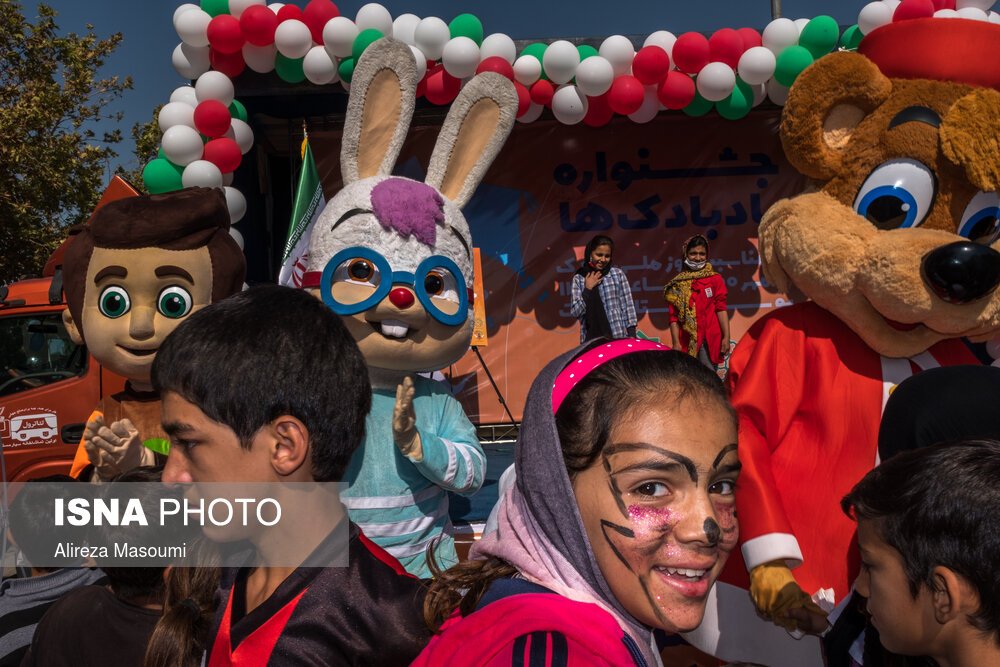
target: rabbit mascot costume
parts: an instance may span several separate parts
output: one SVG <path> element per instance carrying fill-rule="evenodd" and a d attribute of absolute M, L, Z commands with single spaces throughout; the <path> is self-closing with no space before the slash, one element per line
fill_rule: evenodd
<path fill-rule="evenodd" d="M 463 88 L 447 115 L 430 160 L 426 183 L 390 175 L 412 120 L 418 76 L 409 46 L 386 38 L 367 48 L 354 74 L 342 141 L 341 164 L 344 186 L 323 211 L 312 236 L 304 284 L 343 318 L 367 361 L 374 402 L 366 424 L 365 440 L 346 470 L 343 499 L 352 518 L 368 536 L 418 577 L 431 577 L 428 551 L 442 570 L 458 561 L 450 534 L 447 491 L 470 495 L 481 488 L 486 460 L 474 427 L 445 386 L 415 373 L 440 369 L 461 358 L 471 341 L 472 243 L 469 227 L 461 212 L 511 131 L 517 110 L 517 96 L 511 81 L 495 73 L 479 74 Z"/>

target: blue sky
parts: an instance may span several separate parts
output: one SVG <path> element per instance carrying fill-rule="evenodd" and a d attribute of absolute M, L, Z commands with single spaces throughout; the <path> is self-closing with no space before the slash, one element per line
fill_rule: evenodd
<path fill-rule="evenodd" d="M 486 33 L 503 32 L 515 38 L 603 37 L 614 34 L 646 34 L 663 28 L 677 34 L 691 30 L 709 32 L 725 27 L 737 28 L 746 26 L 762 29 L 771 18 L 771 0 L 703 0 L 699 1 L 655 0 L 625 0 L 597 2 L 593 0 L 507 0 L 500 2 L 437 0 L 392 0 L 383 3 L 394 16 L 404 13 L 440 17 L 447 21 L 459 13 L 470 12 L 481 17 Z M 59 11 L 57 22 L 63 32 L 83 32 L 87 23 L 93 24 L 96 32 L 103 37 L 118 31 L 124 34 L 123 42 L 102 73 L 106 75 L 132 76 L 135 84 L 117 107 L 126 112 L 122 127 L 126 140 L 119 148 L 119 162 L 128 168 L 138 166 L 133 156 L 129 131 L 134 123 L 150 120 L 153 107 L 167 101 L 172 90 L 185 82 L 172 67 L 171 54 L 179 40 L 172 26 L 172 14 L 183 0 L 50 0 L 45 3 Z M 869 0 L 782 0 L 782 15 L 793 19 L 828 14 L 842 25 L 854 24 L 860 9 Z M 365 1 L 337 2 L 342 14 L 352 18 Z M 31 18 L 35 17 L 38 1 L 24 0 L 24 11 Z M 304 6 L 307 0 L 297 0 L 294 4 Z"/>

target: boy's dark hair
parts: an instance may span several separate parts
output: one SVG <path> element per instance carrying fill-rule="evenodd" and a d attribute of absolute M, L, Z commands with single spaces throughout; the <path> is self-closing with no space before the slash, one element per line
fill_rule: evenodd
<path fill-rule="evenodd" d="M 193 404 L 213 420 L 230 427 L 247 450 L 259 429 L 281 415 L 291 415 L 302 421 L 309 431 L 313 479 L 317 481 L 340 481 L 351 457 L 363 439 L 365 418 L 371 406 L 371 391 L 367 368 L 358 347 L 341 320 L 320 301 L 304 291 L 263 284 L 195 312 L 168 336 L 158 353 L 152 368 L 152 382 L 157 392 L 173 392 Z"/>
<path fill-rule="evenodd" d="M 965 440 L 954 443 L 944 443 L 898 454 L 869 472 L 840 503 L 846 514 L 856 520 L 872 520 L 880 537 L 901 555 L 911 594 L 916 597 L 922 584 L 933 590 L 932 570 L 937 566 L 946 567 L 965 578 L 977 591 L 980 601 L 979 610 L 969 618 L 971 625 L 1000 641 L 1000 556 L 1000 500 L 1000 440 Z"/>
<path fill-rule="evenodd" d="M 41 570 L 53 569 L 40 567 L 36 565 L 52 558 L 58 543 L 65 541 L 65 534 L 53 530 L 55 523 L 55 509 L 53 501 L 53 492 L 40 485 L 47 483 L 75 483 L 79 480 L 66 475 L 53 475 L 30 480 L 23 486 L 11 502 L 8 526 L 12 537 L 29 564 Z"/>

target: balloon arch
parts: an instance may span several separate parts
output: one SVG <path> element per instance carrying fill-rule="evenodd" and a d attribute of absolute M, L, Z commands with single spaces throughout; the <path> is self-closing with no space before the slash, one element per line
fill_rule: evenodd
<path fill-rule="evenodd" d="M 519 95 L 518 122 L 534 122 L 547 107 L 561 124 L 606 125 L 617 113 L 639 124 L 651 121 L 661 111 L 679 111 L 697 117 L 713 111 L 730 121 L 742 118 L 766 99 L 782 106 L 797 75 L 818 58 L 836 49 L 855 49 L 864 35 L 886 23 L 920 17 L 959 17 L 1000 23 L 1000 15 L 990 10 L 995 0 L 876 0 L 861 8 L 857 23 L 842 32 L 834 18 L 774 19 L 763 30 L 722 28 L 708 37 L 693 31 L 676 36 L 664 29 L 651 33 L 637 51 L 631 40 L 618 34 L 605 38 L 598 48 L 562 40 L 529 44 L 519 51 L 512 37 L 499 33 L 486 35 L 481 21 L 471 13 L 460 14 L 447 23 L 440 18 L 403 14 L 395 18 L 378 2 L 362 6 L 353 20 L 341 14 L 332 0 L 311 0 L 304 10 L 295 5 L 253 0 L 201 0 L 200 5 L 184 4 L 176 9 L 172 21 L 181 41 L 172 54 L 173 65 L 180 75 L 196 83 L 176 88 L 158 114 L 158 124 L 163 133 L 159 155 L 144 167 L 143 180 L 150 193 L 167 192 L 190 186 L 224 187 L 233 224 L 246 214 L 246 197 L 231 185 L 233 173 L 255 141 L 244 106 L 235 98 L 234 80 L 248 68 L 261 74 L 272 72 L 289 84 L 339 85 L 348 90 L 356 61 L 372 42 L 387 35 L 409 44 L 422 77 L 417 93 L 436 105 L 450 104 L 468 78 L 482 71 L 495 71 L 512 79 Z"/>

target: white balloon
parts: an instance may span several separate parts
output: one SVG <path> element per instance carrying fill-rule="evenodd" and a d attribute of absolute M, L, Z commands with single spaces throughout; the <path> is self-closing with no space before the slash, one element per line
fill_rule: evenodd
<path fill-rule="evenodd" d="M 780 106 L 784 106 L 788 98 L 789 88 L 779 83 L 774 79 L 772 79 L 766 83 L 767 96 L 771 101 Z"/>
<path fill-rule="evenodd" d="M 220 101 L 227 106 L 231 104 L 234 98 L 234 87 L 232 81 L 223 73 L 216 71 L 209 71 L 199 76 L 195 84 L 196 95 L 199 102 L 212 99 Z"/>
<path fill-rule="evenodd" d="M 727 98 L 732 92 L 736 83 L 736 74 L 729 65 L 721 62 L 709 62 L 698 74 L 696 82 L 698 92 L 708 101 L 717 102 Z"/>
<path fill-rule="evenodd" d="M 184 79 L 196 79 L 210 69 L 210 50 L 209 46 L 199 47 L 194 47 L 184 43 L 179 43 L 172 53 L 172 63 L 175 69 Z"/>
<path fill-rule="evenodd" d="M 612 35 L 605 39 L 602 43 L 599 49 L 599 54 L 610 62 L 614 70 L 615 77 L 630 72 L 631 65 L 635 55 L 635 50 L 631 41 L 626 37 L 619 35 Z"/>
<path fill-rule="evenodd" d="M 771 50 L 762 46 L 749 48 L 740 58 L 737 69 L 741 79 L 747 83 L 753 85 L 763 84 L 773 76 L 776 65 L 776 57 Z"/>
<path fill-rule="evenodd" d="M 858 17 L 858 26 L 862 34 L 866 35 L 881 26 L 891 22 L 893 12 L 886 3 L 876 1 L 865 5 L 861 10 Z"/>
<path fill-rule="evenodd" d="M 224 136 L 233 139 L 240 146 L 241 154 L 246 154 L 252 148 L 254 140 L 253 131 L 247 123 L 237 118 L 233 118 L 229 129 Z"/>
<path fill-rule="evenodd" d="M 226 186 L 232 185 L 234 178 L 234 172 L 230 172 L 223 175 L 223 185 Z"/>
<path fill-rule="evenodd" d="M 537 58 L 531 55 L 523 55 L 515 60 L 513 67 L 516 80 L 523 85 L 529 86 L 539 80 L 542 72 L 542 64 Z"/>
<path fill-rule="evenodd" d="M 302 58 L 308 53 L 312 46 L 311 31 L 305 23 L 296 19 L 291 19 L 280 22 L 275 32 L 274 43 L 278 51 L 288 58 L 295 59 Z"/>
<path fill-rule="evenodd" d="M 589 57 L 581 62 L 576 71 L 576 85 L 583 93 L 589 96 L 600 96 L 609 90 L 614 80 L 614 73 L 613 66 L 601 55 Z"/>
<path fill-rule="evenodd" d="M 172 20 L 176 31 L 178 17 L 183 13 L 191 9 L 200 9 L 199 5 L 190 3 L 184 3 L 175 9 Z"/>
<path fill-rule="evenodd" d="M 253 5 L 257 5 L 266 6 L 266 0 L 229 0 L 229 13 L 233 16 L 238 19 L 247 8 Z"/>
<path fill-rule="evenodd" d="M 995 23 L 1000 23 L 1000 14 L 994 11 L 990 11 L 988 15 L 990 22 Z"/>
<path fill-rule="evenodd" d="M 198 103 L 194 87 L 188 85 L 177 87 L 172 93 L 168 101 L 187 104 L 192 107 L 196 107 Z"/>
<path fill-rule="evenodd" d="M 413 14 L 407 13 L 399 16 L 393 21 L 392 32 L 392 36 L 396 39 L 412 46 L 415 45 L 415 30 L 421 19 Z"/>
<path fill-rule="evenodd" d="M 544 71 L 550 80 L 557 85 L 568 83 L 574 77 L 577 67 L 581 64 L 579 51 L 575 45 L 566 40 L 558 40 L 549 45 L 544 52 L 542 62 Z"/>
<path fill-rule="evenodd" d="M 950 9 L 942 9 L 935 11 L 933 16 L 937 18 L 959 18 L 958 11 Z"/>
<path fill-rule="evenodd" d="M 800 36 L 802 31 L 805 27 L 809 23 L 810 19 L 804 18 L 793 20 L 798 32 Z"/>
<path fill-rule="evenodd" d="M 250 69 L 256 72 L 264 74 L 273 71 L 275 67 L 277 50 L 273 43 L 265 46 L 256 46 L 247 42 L 242 48 L 242 54 L 245 62 Z"/>
<path fill-rule="evenodd" d="M 798 43 L 799 33 L 798 28 L 792 20 L 785 18 L 779 18 L 772 21 L 767 25 L 762 33 L 762 45 L 772 51 L 776 57 L 787 47 Z"/>
<path fill-rule="evenodd" d="M 517 57 L 517 53 L 516 46 L 512 38 L 505 34 L 501 33 L 495 33 L 485 37 L 480 48 L 481 58 L 484 60 L 489 57 L 495 56 L 504 58 L 507 62 L 513 64 Z"/>
<path fill-rule="evenodd" d="M 183 102 L 170 102 L 162 107 L 159 112 L 157 118 L 158 125 L 161 131 L 165 131 L 171 127 L 178 125 L 182 125 L 190 127 L 194 127 L 194 121 L 193 117 L 194 111 L 193 107 Z"/>
<path fill-rule="evenodd" d="M 222 173 L 216 165 L 211 162 L 199 159 L 192 162 L 186 166 L 182 174 L 182 183 L 185 188 L 198 186 L 203 187 L 221 187 L 223 183 Z"/>
<path fill-rule="evenodd" d="M 751 89 L 753 90 L 753 98 L 752 107 L 759 106 L 767 97 L 767 90 L 766 83 L 763 83 L 755 85 L 751 85 Z"/>
<path fill-rule="evenodd" d="M 573 85 L 565 85 L 556 90 L 551 103 L 552 112 L 560 122 L 567 125 L 573 125 L 581 122 L 586 115 L 588 108 L 588 98 Z"/>
<path fill-rule="evenodd" d="M 428 60 L 439 60 L 442 56 L 444 48 L 450 38 L 450 30 L 447 24 L 441 19 L 437 17 L 425 17 L 416 27 L 414 35 L 415 43 L 425 55 Z"/>
<path fill-rule="evenodd" d="M 418 81 L 422 80 L 426 74 L 427 68 L 427 61 L 422 51 L 414 45 L 409 45 L 415 61 Z"/>
<path fill-rule="evenodd" d="M 185 166 L 201 158 L 203 154 L 204 146 L 200 134 L 193 128 L 181 125 L 176 125 L 165 131 L 162 136 L 161 145 L 163 152 L 169 161 L 177 165 Z"/>
<path fill-rule="evenodd" d="M 266 6 L 274 13 L 277 14 L 281 8 L 285 6 L 285 3 L 273 3 Z"/>
<path fill-rule="evenodd" d="M 359 33 L 358 27 L 348 17 L 338 16 L 328 21 L 324 27 L 322 35 L 324 44 L 331 57 L 342 58 L 351 57 L 354 42 Z"/>
<path fill-rule="evenodd" d="M 639 109 L 628 116 L 632 121 L 641 124 L 649 122 L 655 118 L 660 109 L 660 105 L 657 93 L 658 86 L 654 85 L 645 87 L 644 97 L 643 102 Z"/>
<path fill-rule="evenodd" d="M 230 228 L 229 232 L 231 236 L 236 242 L 240 249 L 240 250 L 244 250 L 244 239 L 242 234 L 238 230 L 234 228 Z"/>
<path fill-rule="evenodd" d="M 387 8 L 377 3 L 368 3 L 360 8 L 357 13 L 355 21 L 360 31 L 368 29 L 376 29 L 384 36 L 393 35 L 393 20 L 391 15 Z"/>
<path fill-rule="evenodd" d="M 310 48 L 303 61 L 303 71 L 307 79 L 312 83 L 318 85 L 325 85 L 336 81 L 339 76 L 337 63 L 331 58 L 323 45 Z"/>
<path fill-rule="evenodd" d="M 670 57 L 672 62 L 673 56 L 672 51 L 677 39 L 673 33 L 665 30 L 659 30 L 649 35 L 644 42 L 643 47 L 653 45 L 658 46 L 663 49 Z"/>
<path fill-rule="evenodd" d="M 960 11 L 965 8 L 974 8 L 985 12 L 990 10 L 996 0 L 957 0 L 956 4 L 956 8 Z"/>
<path fill-rule="evenodd" d="M 181 13 L 175 16 L 174 24 L 178 35 L 185 44 L 196 47 L 207 47 L 209 43 L 207 36 L 207 27 L 212 18 L 209 14 L 198 8 L 194 8 Z"/>
<path fill-rule="evenodd" d="M 892 12 L 895 12 L 896 8 L 901 4 L 901 0 L 881 0 L 888 6 Z"/>
<path fill-rule="evenodd" d="M 526 112 L 522 116 L 517 118 L 517 121 L 523 123 L 529 123 L 533 122 L 539 118 L 544 110 L 544 106 L 536 103 L 532 102 Z"/>
<path fill-rule="evenodd" d="M 959 18 L 963 18 L 971 20 L 984 21 L 988 21 L 988 16 L 987 12 L 977 7 L 966 7 L 957 9 L 957 15 Z"/>
<path fill-rule="evenodd" d="M 480 61 L 480 53 L 479 48 L 475 41 L 465 36 L 459 36 L 447 41 L 442 53 L 442 61 L 445 71 L 457 78 L 463 79 L 473 75 Z"/>
<path fill-rule="evenodd" d="M 236 188 L 225 186 L 224 190 L 228 209 L 230 214 L 231 224 L 236 224 L 243 218 L 247 210 L 247 204 L 246 199 L 242 193 Z"/>

